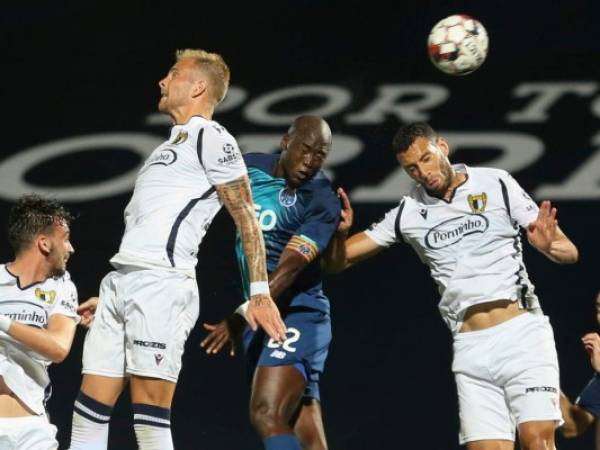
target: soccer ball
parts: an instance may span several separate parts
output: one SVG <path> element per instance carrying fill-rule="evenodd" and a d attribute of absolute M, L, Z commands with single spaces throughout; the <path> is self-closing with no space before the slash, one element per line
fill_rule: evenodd
<path fill-rule="evenodd" d="M 451 15 L 438 22 L 432 29 L 428 38 L 428 54 L 433 64 L 442 71 L 451 75 L 466 75 L 477 69 L 484 61 L 488 52 L 488 34 L 480 22 L 466 15 Z"/>

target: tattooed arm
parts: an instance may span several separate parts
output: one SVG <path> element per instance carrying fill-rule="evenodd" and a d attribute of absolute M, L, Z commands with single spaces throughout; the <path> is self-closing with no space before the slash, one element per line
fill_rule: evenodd
<path fill-rule="evenodd" d="M 245 256 L 248 264 L 250 283 L 268 283 L 265 248 L 262 232 L 256 218 L 253 203 L 248 177 L 245 175 L 227 183 L 215 186 L 220 199 L 227 209 L 232 217 L 240 234 Z M 251 295 L 247 316 L 250 325 L 254 330 L 259 324 L 276 342 L 285 339 L 285 326 L 275 305 L 267 289 L 266 293 Z"/>

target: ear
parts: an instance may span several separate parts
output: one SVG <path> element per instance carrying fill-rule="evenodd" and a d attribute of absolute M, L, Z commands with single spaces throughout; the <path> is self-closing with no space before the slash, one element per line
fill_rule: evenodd
<path fill-rule="evenodd" d="M 280 146 L 282 151 L 286 151 L 288 147 L 290 139 L 289 135 L 286 132 L 282 138 L 280 144 Z"/>
<path fill-rule="evenodd" d="M 47 255 L 51 252 L 52 248 L 52 245 L 50 239 L 45 235 L 39 235 L 36 239 L 36 244 L 38 249 L 42 254 Z"/>
<path fill-rule="evenodd" d="M 198 80 L 194 82 L 194 85 L 191 94 L 193 98 L 199 97 L 200 96 L 204 94 L 207 90 L 207 82 L 203 79 L 198 79 Z"/>
<path fill-rule="evenodd" d="M 436 144 L 442 151 L 445 156 L 448 157 L 449 153 L 449 147 L 448 143 L 445 138 L 439 136 L 436 140 Z"/>

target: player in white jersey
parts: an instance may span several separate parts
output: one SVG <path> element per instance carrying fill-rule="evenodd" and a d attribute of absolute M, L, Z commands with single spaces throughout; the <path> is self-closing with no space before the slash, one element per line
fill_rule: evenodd
<path fill-rule="evenodd" d="M 529 243 L 556 263 L 575 263 L 579 252 L 557 225 L 556 210 L 545 200 L 539 208 L 507 172 L 495 169 L 451 165 L 448 159 L 449 144 L 426 123 L 403 125 L 394 138 L 392 147 L 400 164 L 417 183 L 412 192 L 368 230 L 346 238 L 353 215 L 347 196 L 340 190 L 344 206 L 341 224 L 326 261 L 330 270 L 339 271 L 373 255 L 394 243 L 404 241 L 412 246 L 422 261 L 428 266 L 441 295 L 439 310 L 454 336 L 453 370 L 457 384 L 461 427 L 459 439 L 470 450 L 508 450 L 514 447 L 515 429 L 518 427 L 521 449 L 554 449 L 554 430 L 561 420 L 559 405 L 559 371 L 552 329 L 540 306 L 523 264 L 519 225 L 526 229 Z"/>
<path fill-rule="evenodd" d="M 125 231 L 118 253 L 110 260 L 115 269 L 102 280 L 96 316 L 84 344 L 82 387 L 75 403 L 70 449 L 106 449 L 110 416 L 115 402 L 129 381 L 134 415 L 134 426 L 139 448 L 143 450 L 168 450 L 173 448 L 170 426 L 170 411 L 185 342 L 199 315 L 199 300 L 195 274 L 196 256 L 200 242 L 217 211 L 224 204 L 232 216 L 243 240 L 245 255 L 249 262 L 251 283 L 250 324 L 254 329 L 260 324 L 278 343 L 285 339 L 285 326 L 269 293 L 263 237 L 255 215 L 246 168 L 235 140 L 221 125 L 211 120 L 215 107 L 225 96 L 229 82 L 229 69 L 220 55 L 202 50 L 185 49 L 176 52 L 176 62 L 159 84 L 161 93 L 158 109 L 171 116 L 174 124 L 168 139 L 151 153 L 139 172 L 132 197 L 125 211 Z"/>
<path fill-rule="evenodd" d="M 69 353 L 77 324 L 77 291 L 66 269 L 67 261 L 74 250 L 69 240 L 69 223 L 72 217 L 64 207 L 56 202 L 32 194 L 21 198 L 11 210 L 8 221 L 9 242 L 15 253 L 14 261 L 0 265 L 0 448 L 4 450 L 44 450 L 57 449 L 56 428 L 49 423 L 45 409 L 45 402 L 51 390 L 47 369 L 50 364 L 62 362 Z"/>

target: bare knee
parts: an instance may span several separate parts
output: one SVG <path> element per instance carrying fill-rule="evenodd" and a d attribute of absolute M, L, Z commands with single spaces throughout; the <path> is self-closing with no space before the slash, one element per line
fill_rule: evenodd
<path fill-rule="evenodd" d="M 265 399 L 258 399 L 253 401 L 250 408 L 250 419 L 253 426 L 259 435 L 263 438 L 281 434 L 286 434 L 291 432 L 289 425 L 289 417 L 275 404 Z"/>
<path fill-rule="evenodd" d="M 131 397 L 132 403 L 139 403 L 152 405 L 170 409 L 175 389 L 176 384 L 169 381 L 160 379 L 136 376 L 131 376 L 130 384 L 131 392 Z"/>
<path fill-rule="evenodd" d="M 524 427 L 520 429 L 519 438 L 522 450 L 554 450 L 554 425 L 550 426 L 540 426 Z"/>

